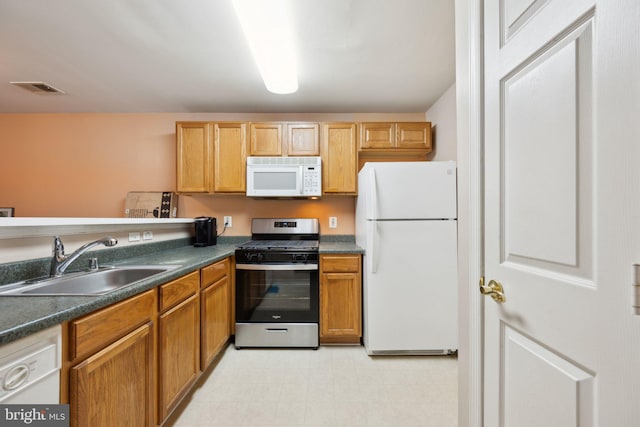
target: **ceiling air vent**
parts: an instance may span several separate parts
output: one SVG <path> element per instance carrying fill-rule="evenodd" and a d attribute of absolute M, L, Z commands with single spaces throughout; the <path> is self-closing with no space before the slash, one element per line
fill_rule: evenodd
<path fill-rule="evenodd" d="M 65 92 L 61 90 L 56 88 L 49 84 L 44 82 L 10 82 L 10 84 L 20 87 L 34 93 L 39 94 L 65 94 Z"/>

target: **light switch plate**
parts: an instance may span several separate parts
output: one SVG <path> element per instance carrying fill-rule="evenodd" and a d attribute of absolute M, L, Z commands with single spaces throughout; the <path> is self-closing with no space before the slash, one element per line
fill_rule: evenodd
<path fill-rule="evenodd" d="M 143 240 L 152 240 L 153 238 L 153 232 L 151 231 L 144 231 L 143 234 Z"/>
<path fill-rule="evenodd" d="M 139 232 L 130 232 L 129 234 L 128 241 L 131 242 L 135 242 L 140 241 L 141 237 Z"/>

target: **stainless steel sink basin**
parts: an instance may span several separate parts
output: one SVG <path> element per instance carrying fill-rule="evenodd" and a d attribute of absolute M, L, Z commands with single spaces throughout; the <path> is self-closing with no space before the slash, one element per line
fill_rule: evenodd
<path fill-rule="evenodd" d="M 71 273 L 55 278 L 47 278 L 36 283 L 24 282 L 0 287 L 0 296 L 53 296 L 76 295 L 101 295 L 168 271 L 180 267 L 173 265 L 139 265 L 137 266 L 127 266 L 115 267 L 87 272 Z"/>

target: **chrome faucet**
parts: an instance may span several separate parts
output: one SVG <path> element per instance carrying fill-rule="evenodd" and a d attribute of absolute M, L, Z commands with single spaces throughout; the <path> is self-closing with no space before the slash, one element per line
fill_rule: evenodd
<path fill-rule="evenodd" d="M 116 246 L 117 240 L 110 236 L 88 243 L 82 246 L 70 255 L 65 255 L 64 250 L 64 246 L 59 236 L 54 237 L 53 255 L 51 264 L 50 275 L 52 277 L 58 277 L 64 274 L 69 265 L 75 261 L 79 257 L 93 247 L 102 244 L 108 247 Z"/>

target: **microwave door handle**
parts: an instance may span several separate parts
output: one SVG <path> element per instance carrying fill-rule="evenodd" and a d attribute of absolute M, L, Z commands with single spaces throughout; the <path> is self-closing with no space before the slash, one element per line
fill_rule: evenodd
<path fill-rule="evenodd" d="M 299 168 L 298 179 L 298 189 L 297 193 L 301 195 L 305 194 L 304 193 L 304 166 L 301 165 L 297 168 Z"/>

